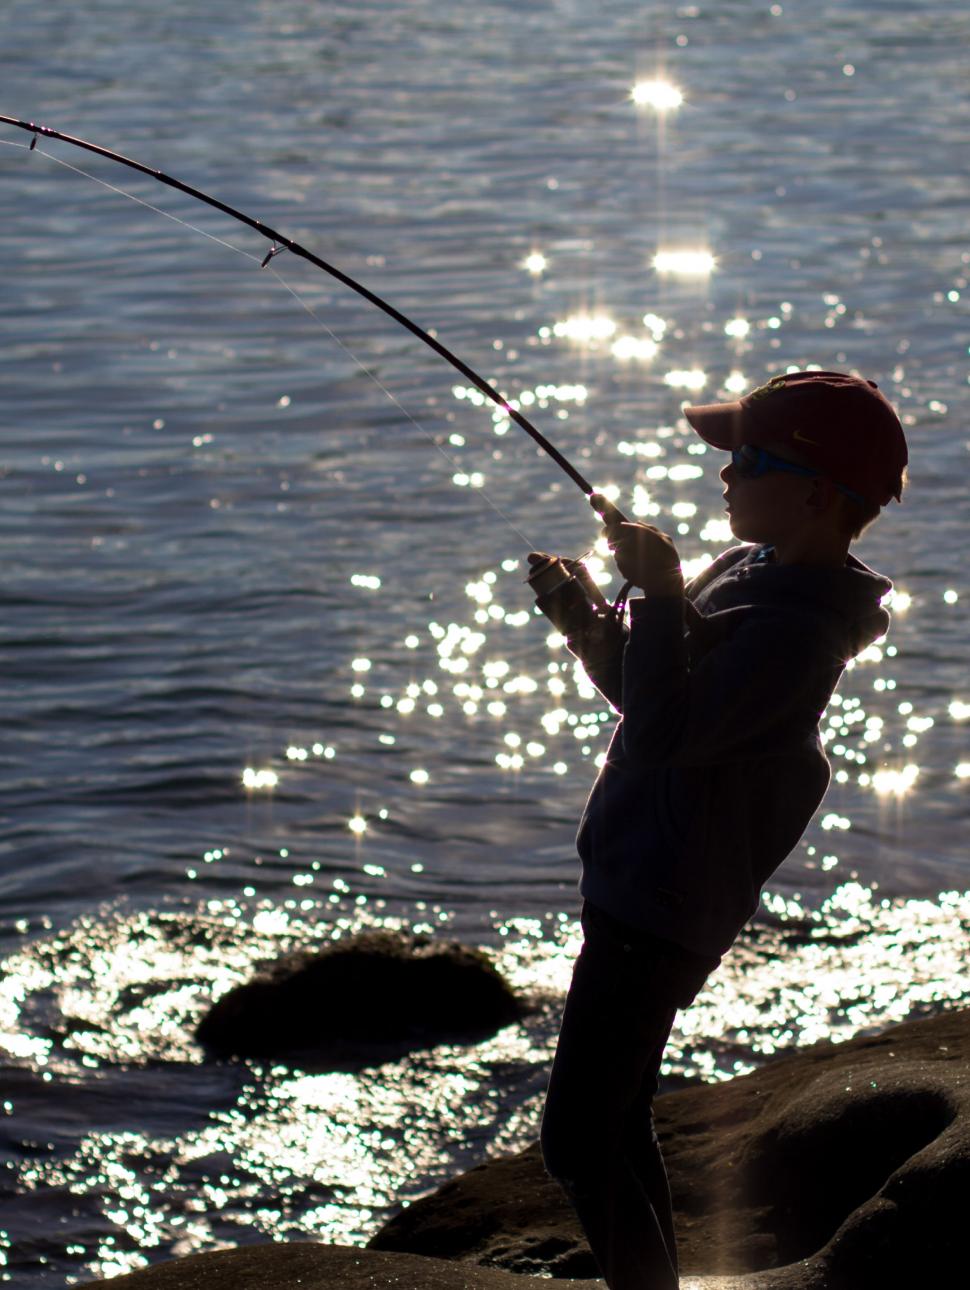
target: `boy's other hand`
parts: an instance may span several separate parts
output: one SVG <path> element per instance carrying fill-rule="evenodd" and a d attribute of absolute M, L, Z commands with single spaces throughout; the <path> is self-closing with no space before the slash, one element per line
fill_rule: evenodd
<path fill-rule="evenodd" d="M 683 593 L 683 578 L 680 567 L 680 558 L 675 545 L 669 536 L 653 526 L 625 521 L 619 511 L 601 494 L 594 493 L 590 497 L 590 503 L 604 519 L 605 533 L 619 571 L 625 580 L 640 588 L 648 595 L 679 595 Z"/>
<path fill-rule="evenodd" d="M 648 595 L 681 595 L 684 586 L 677 549 L 669 536 L 653 526 L 636 523 L 623 523 L 608 538 L 618 570 L 624 579 L 639 587 Z"/>
<path fill-rule="evenodd" d="M 591 506 L 603 520 L 607 536 L 609 537 L 611 529 L 618 528 L 625 521 L 625 517 L 619 509 L 601 493 L 595 491 L 590 494 L 588 499 Z"/>

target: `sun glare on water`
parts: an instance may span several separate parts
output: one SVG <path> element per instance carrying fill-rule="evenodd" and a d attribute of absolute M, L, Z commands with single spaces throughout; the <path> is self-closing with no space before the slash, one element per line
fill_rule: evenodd
<path fill-rule="evenodd" d="M 260 790 L 273 789 L 278 785 L 279 779 L 277 773 L 270 769 L 259 769 L 248 767 L 243 770 L 242 780 L 244 787 L 248 790 Z"/>
<path fill-rule="evenodd" d="M 577 314 L 556 322 L 552 330 L 554 336 L 584 343 L 609 339 L 616 333 L 617 325 L 614 320 L 604 315 Z"/>
<path fill-rule="evenodd" d="M 638 82 L 632 87 L 630 97 L 637 106 L 650 107 L 657 111 L 664 111 L 676 109 L 683 104 L 683 93 L 671 83 L 661 79 L 651 79 Z"/>
<path fill-rule="evenodd" d="M 658 273 L 687 277 L 702 277 L 710 275 L 716 267 L 717 262 L 714 256 L 707 249 L 674 249 L 658 252 L 651 263 Z"/>
<path fill-rule="evenodd" d="M 910 791 L 918 778 L 919 768 L 914 764 L 909 764 L 900 769 L 890 768 L 879 769 L 871 777 L 872 786 L 879 796 L 902 796 Z"/>
<path fill-rule="evenodd" d="M 656 341 L 648 337 L 637 337 L 630 335 L 622 335 L 612 343 L 611 352 L 616 358 L 622 361 L 631 359 L 648 360 L 656 355 L 659 347 Z"/>

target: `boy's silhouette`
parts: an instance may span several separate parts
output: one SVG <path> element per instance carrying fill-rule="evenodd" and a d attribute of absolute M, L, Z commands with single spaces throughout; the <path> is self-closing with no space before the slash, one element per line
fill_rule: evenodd
<path fill-rule="evenodd" d="M 620 574 L 644 593 L 630 602 L 630 624 L 611 651 L 589 654 L 584 624 L 561 628 L 599 689 L 621 714 L 579 827 L 585 941 L 573 971 L 544 1112 L 541 1139 L 546 1167 L 570 1196 L 610 1290 L 676 1290 L 678 1270 L 669 1191 L 651 1114 L 662 1056 L 677 1009 L 687 1007 L 757 907 L 762 886 L 795 846 L 828 787 L 830 772 L 817 724 L 848 661 L 888 629 L 889 616 L 880 605 L 892 585 L 849 554 L 849 545 L 903 487 L 907 453 L 902 427 L 890 404 L 871 382 L 837 372 L 803 371 L 775 378 L 738 402 L 685 409 L 687 420 L 704 440 L 732 456 L 720 473 L 732 531 L 745 544 L 726 551 L 685 587 L 674 543 L 654 527 L 623 522 L 603 496 L 594 494 Z"/>

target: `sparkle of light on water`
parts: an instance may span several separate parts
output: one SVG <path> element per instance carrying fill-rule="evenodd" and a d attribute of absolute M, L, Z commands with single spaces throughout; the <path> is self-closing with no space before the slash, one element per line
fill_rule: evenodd
<path fill-rule="evenodd" d="M 636 106 L 649 106 L 661 112 L 677 108 L 682 105 L 684 99 L 681 90 L 669 82 L 659 79 L 639 81 L 631 89 L 631 97 Z"/>

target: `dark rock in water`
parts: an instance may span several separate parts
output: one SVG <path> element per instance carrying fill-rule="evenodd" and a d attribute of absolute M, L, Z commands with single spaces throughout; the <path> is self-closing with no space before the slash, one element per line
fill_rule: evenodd
<path fill-rule="evenodd" d="M 339 941 L 319 952 L 292 954 L 263 970 L 250 981 L 231 990 L 214 1004 L 197 1028 L 196 1037 L 212 1054 L 260 1057 L 295 1057 L 317 1069 L 350 1069 L 397 1057 L 411 1050 L 450 1041 L 467 1041 L 486 1037 L 522 1016 L 524 1005 L 482 952 L 455 943 L 375 931 Z"/>
<path fill-rule="evenodd" d="M 811 1047 L 728 1082 L 682 1090 L 657 1098 L 656 1115 L 671 1184 L 683 1270 L 689 1274 L 745 1274 L 752 1285 L 797 1287 L 801 1290 L 905 1290 L 966 1282 L 963 1224 L 970 1184 L 970 1010 L 902 1024 L 873 1037 Z M 593 1276 L 586 1243 L 566 1200 L 545 1175 L 535 1145 L 516 1156 L 481 1165 L 409 1207 L 374 1236 L 372 1249 L 404 1251 L 523 1272 L 543 1270 L 560 1277 Z"/>

